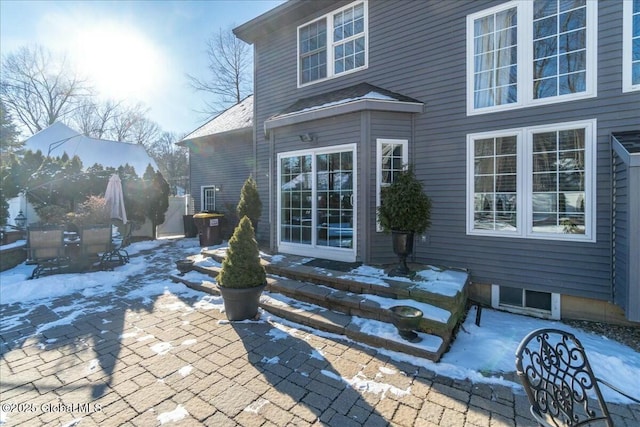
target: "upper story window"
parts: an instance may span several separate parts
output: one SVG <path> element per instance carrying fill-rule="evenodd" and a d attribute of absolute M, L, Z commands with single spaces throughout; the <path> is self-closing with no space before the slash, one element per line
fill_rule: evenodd
<path fill-rule="evenodd" d="M 524 2 L 511 2 L 468 16 L 467 23 L 468 114 L 475 114 L 590 97 L 596 94 L 596 48 L 597 6 L 596 2 L 584 0 L 536 0 Z"/>
<path fill-rule="evenodd" d="M 299 70 L 298 85 L 301 86 L 367 67 L 367 1 L 353 3 L 302 26 L 298 27 L 298 64 Z"/>
<path fill-rule="evenodd" d="M 623 92 L 640 90 L 640 0 L 624 1 L 623 12 L 623 17 L 624 21 L 623 28 Z"/>

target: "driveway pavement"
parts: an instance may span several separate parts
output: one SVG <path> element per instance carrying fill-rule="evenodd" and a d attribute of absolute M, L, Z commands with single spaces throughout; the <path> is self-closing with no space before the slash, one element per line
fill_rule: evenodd
<path fill-rule="evenodd" d="M 0 315 L 15 317 L 16 311 L 25 311 L 24 321 L 9 328 L 1 327 L 0 394 L 3 426 L 29 425 L 102 426 L 206 425 L 211 426 L 296 426 L 319 425 L 340 426 L 532 426 L 525 397 L 506 387 L 452 380 L 411 364 L 395 361 L 368 348 L 327 336 L 273 324 L 266 313 L 259 322 L 229 323 L 216 307 L 221 300 L 191 291 L 165 293 L 153 298 L 131 298 L 137 291 L 152 283 L 180 286 L 167 280 L 181 249 L 172 245 L 146 255 L 150 268 L 116 286 L 112 294 L 95 296 L 78 293 L 55 299 L 46 305 L 23 307 L 19 305 L 0 306 Z M 618 425 L 631 427 L 640 423 L 640 411 L 621 405 L 610 405 Z"/>

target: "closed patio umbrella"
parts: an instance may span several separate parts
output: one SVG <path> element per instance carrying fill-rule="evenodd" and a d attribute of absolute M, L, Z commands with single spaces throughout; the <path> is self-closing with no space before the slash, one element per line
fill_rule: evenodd
<path fill-rule="evenodd" d="M 123 224 L 127 224 L 127 220 L 122 187 L 121 180 L 117 174 L 113 174 L 110 178 L 105 193 L 105 197 L 109 210 L 111 219 L 117 219 L 121 220 Z"/>

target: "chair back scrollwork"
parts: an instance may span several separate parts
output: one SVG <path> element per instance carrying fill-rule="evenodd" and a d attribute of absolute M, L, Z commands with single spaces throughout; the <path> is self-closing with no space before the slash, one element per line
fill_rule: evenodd
<path fill-rule="evenodd" d="M 555 329 L 540 329 L 532 332 L 523 339 L 516 352 L 516 363 L 517 373 L 524 387 L 531 405 L 531 412 L 538 422 L 544 425 L 559 426 L 580 426 L 601 419 L 601 425 L 612 426 L 611 418 L 601 393 L 597 380 L 589 363 L 583 346 L 573 334 Z"/>

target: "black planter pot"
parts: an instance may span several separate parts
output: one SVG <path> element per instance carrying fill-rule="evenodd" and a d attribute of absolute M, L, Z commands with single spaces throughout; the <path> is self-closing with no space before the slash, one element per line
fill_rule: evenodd
<path fill-rule="evenodd" d="M 400 336 L 404 339 L 411 342 L 419 342 L 421 338 L 413 331 L 419 328 L 420 322 L 423 316 L 423 312 L 415 307 L 400 305 L 402 306 L 394 306 L 389 309 L 391 312 L 393 325 L 394 324 L 398 330 Z"/>
<path fill-rule="evenodd" d="M 180 273 L 180 276 L 182 276 L 186 273 L 192 270 L 194 264 L 194 260 L 185 259 L 180 260 L 176 261 L 176 267 Z"/>
<path fill-rule="evenodd" d="M 413 252 L 414 234 L 413 232 L 396 231 L 392 231 L 393 252 L 399 257 L 399 263 L 397 267 L 391 271 L 391 276 L 408 276 L 412 273 L 407 264 L 407 257 Z"/>
<path fill-rule="evenodd" d="M 226 315 L 229 321 L 235 321 L 251 319 L 256 317 L 258 310 L 260 296 L 266 285 L 266 283 L 257 287 L 247 288 L 229 288 L 220 286 L 219 289 L 223 299 Z"/>

